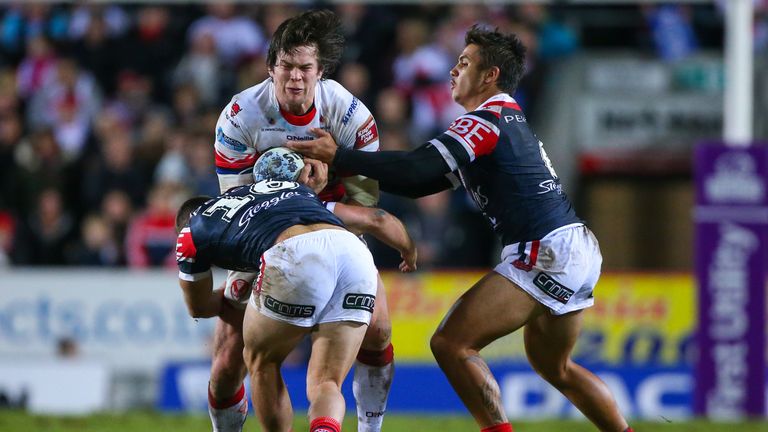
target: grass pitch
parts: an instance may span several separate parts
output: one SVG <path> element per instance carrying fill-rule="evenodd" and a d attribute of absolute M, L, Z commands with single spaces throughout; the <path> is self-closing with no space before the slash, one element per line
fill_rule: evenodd
<path fill-rule="evenodd" d="M 104 414 L 80 417 L 33 416 L 22 412 L 0 410 L 0 431 L 9 432 L 210 432 L 211 427 L 207 416 L 186 414 L 175 415 L 150 412 L 136 412 L 116 414 Z M 383 431 L 388 432 L 470 432 L 479 430 L 470 417 L 395 415 L 386 416 Z M 631 422 L 635 431 L 673 432 L 768 432 L 768 422 L 730 423 L 712 423 L 701 421 L 690 421 L 686 422 Z M 512 421 L 516 432 L 594 432 L 595 428 L 587 423 L 578 421 L 558 421 L 524 422 Z M 299 432 L 308 430 L 308 422 L 304 416 L 297 416 L 294 425 L 294 431 Z M 246 423 L 244 432 L 256 432 L 262 431 L 251 414 Z M 345 421 L 343 427 L 345 431 L 356 431 L 355 417 L 348 417 Z"/>

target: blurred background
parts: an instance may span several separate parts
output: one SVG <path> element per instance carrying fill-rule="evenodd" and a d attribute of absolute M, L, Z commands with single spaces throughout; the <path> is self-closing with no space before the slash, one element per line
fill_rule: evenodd
<path fill-rule="evenodd" d="M 234 94 L 267 78 L 265 57 L 270 35 L 283 20 L 309 7 L 330 7 L 342 17 L 346 43 L 342 64 L 333 77 L 365 103 L 377 119 L 382 149 L 413 149 L 446 128 L 463 109 L 451 101 L 447 74 L 464 45 L 464 31 L 477 21 L 517 34 L 528 48 L 527 71 L 515 96 L 543 143 L 578 213 L 597 235 L 604 255 L 604 274 L 575 356 L 602 374 L 629 417 L 653 419 L 692 417 L 692 371 L 697 298 L 693 274 L 694 245 L 692 156 L 695 143 L 722 137 L 723 123 L 725 1 L 641 2 L 570 1 L 430 4 L 348 3 L 117 3 L 80 1 L 69 3 L 5 2 L 0 9 L 0 405 L 45 413 L 153 408 L 176 411 L 205 409 L 209 340 L 213 323 L 188 319 L 176 281 L 173 225 L 176 208 L 187 196 L 218 193 L 212 147 L 217 116 Z M 383 194 L 380 205 L 402 219 L 418 243 L 421 272 L 409 277 L 386 272 L 398 370 L 389 405 L 393 412 L 465 413 L 429 354 L 428 338 L 453 300 L 499 260 L 500 244 L 463 189 L 411 200 Z M 520 335 L 512 335 L 484 350 L 499 378 L 507 410 L 512 417 L 573 417 L 579 414 L 526 366 Z M 754 139 L 768 139 L 768 1 L 755 1 L 754 33 L 755 72 Z M 371 240 L 379 269 L 396 269 L 398 254 Z M 304 385 L 301 352 L 288 378 L 290 386 Z M 47 392 L 53 381 L 79 394 Z M 301 408 L 301 386 L 293 400 Z"/>

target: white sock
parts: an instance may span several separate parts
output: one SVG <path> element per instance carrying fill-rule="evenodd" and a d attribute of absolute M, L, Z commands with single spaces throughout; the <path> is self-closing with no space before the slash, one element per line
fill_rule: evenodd
<path fill-rule="evenodd" d="M 383 366 L 371 366 L 356 360 L 353 383 L 353 393 L 356 401 L 358 418 L 358 432 L 380 432 L 384 415 L 385 414 L 387 401 L 394 374 L 394 363 L 391 362 Z"/>
<path fill-rule="evenodd" d="M 223 408 L 217 408 L 213 406 L 214 404 L 209 389 L 209 398 L 208 409 L 213 428 L 213 432 L 242 432 L 248 411 L 248 400 L 244 393 L 244 387 L 243 386 L 233 398 L 222 405 L 227 406 L 230 402 L 234 404 Z"/>

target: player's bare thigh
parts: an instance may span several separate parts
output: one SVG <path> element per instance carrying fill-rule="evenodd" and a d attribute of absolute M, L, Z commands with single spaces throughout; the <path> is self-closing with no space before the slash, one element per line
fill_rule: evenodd
<path fill-rule="evenodd" d="M 489 272 L 457 300 L 448 312 L 436 331 L 435 338 L 445 340 L 458 347 L 479 350 L 495 340 L 517 330 L 532 318 L 544 312 L 544 307 L 514 283 L 495 272 Z"/>
<path fill-rule="evenodd" d="M 375 305 L 370 324 L 365 334 L 362 345 L 362 349 L 379 351 L 386 349 L 391 341 L 392 327 L 389 314 L 385 288 L 380 275 L 377 275 L 377 288 Z"/>
<path fill-rule="evenodd" d="M 367 327 L 364 323 L 348 321 L 319 324 L 312 334 L 312 351 L 308 368 L 307 382 L 308 386 L 327 380 L 334 382 L 340 385 L 351 367 L 359 348 Z"/>
<path fill-rule="evenodd" d="M 243 328 L 243 336 L 245 347 L 245 359 L 252 367 L 268 363 L 281 363 L 284 359 L 311 329 L 310 327 L 300 327 L 273 319 L 263 315 L 252 307 L 247 307 L 245 313 Z"/>
<path fill-rule="evenodd" d="M 571 352 L 577 340 L 581 330 L 583 321 L 583 309 L 562 315 L 556 315 L 545 313 L 533 319 L 526 325 L 524 337 L 526 352 L 533 367 L 540 372 L 549 375 L 555 374 L 562 369 L 570 357 Z"/>

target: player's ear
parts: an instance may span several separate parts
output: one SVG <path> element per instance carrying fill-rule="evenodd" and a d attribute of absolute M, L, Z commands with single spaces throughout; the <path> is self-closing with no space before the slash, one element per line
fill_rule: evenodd
<path fill-rule="evenodd" d="M 489 84 L 491 84 L 497 82 L 500 74 L 500 70 L 498 66 L 491 66 L 485 73 L 484 83 Z"/>

